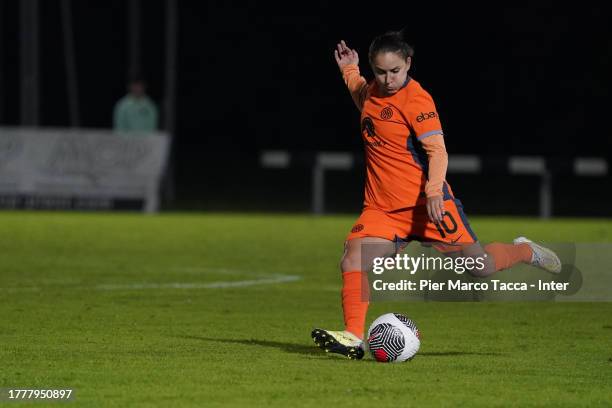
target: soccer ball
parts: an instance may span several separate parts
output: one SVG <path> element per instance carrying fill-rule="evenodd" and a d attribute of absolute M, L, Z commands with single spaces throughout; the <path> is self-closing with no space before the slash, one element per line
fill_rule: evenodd
<path fill-rule="evenodd" d="M 412 359 L 419 349 L 420 345 L 420 334 L 414 322 L 402 314 L 396 313 L 387 313 L 377 318 L 371 325 L 368 331 L 367 341 L 369 350 L 374 358 L 380 362 L 403 362 Z"/>

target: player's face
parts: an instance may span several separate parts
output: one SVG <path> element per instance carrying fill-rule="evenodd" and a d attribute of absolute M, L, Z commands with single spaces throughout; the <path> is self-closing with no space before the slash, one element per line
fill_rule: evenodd
<path fill-rule="evenodd" d="M 411 58 L 403 59 L 400 54 L 393 52 L 386 52 L 382 53 L 378 53 L 374 58 L 371 63 L 374 74 L 380 90 L 387 95 L 395 94 L 404 84 L 406 80 L 408 70 L 410 69 Z"/>

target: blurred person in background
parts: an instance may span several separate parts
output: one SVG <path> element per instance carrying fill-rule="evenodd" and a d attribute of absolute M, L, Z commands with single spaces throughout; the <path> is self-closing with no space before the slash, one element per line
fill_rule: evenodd
<path fill-rule="evenodd" d="M 130 80 L 128 87 L 128 93 L 115 104 L 113 115 L 113 127 L 115 131 L 126 133 L 146 133 L 155 132 L 158 127 L 158 111 L 154 101 L 146 94 L 146 84 L 142 77 L 136 76 Z"/>

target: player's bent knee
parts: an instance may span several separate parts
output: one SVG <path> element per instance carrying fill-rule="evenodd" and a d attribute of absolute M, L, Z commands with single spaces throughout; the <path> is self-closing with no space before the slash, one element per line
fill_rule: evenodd
<path fill-rule="evenodd" d="M 483 278 L 491 274 L 491 272 L 489 272 L 487 267 L 483 267 L 485 268 L 473 268 L 467 269 L 468 274 L 469 274 L 474 277 L 481 278 Z"/>
<path fill-rule="evenodd" d="M 361 261 L 360 257 L 358 253 L 351 253 L 349 250 L 343 257 L 340 264 L 341 270 L 343 272 L 361 271 Z"/>
<path fill-rule="evenodd" d="M 377 257 L 384 257 L 389 256 L 395 252 L 395 245 L 392 241 L 382 238 L 368 237 L 364 238 L 350 240 L 345 243 L 345 251 L 340 265 L 342 272 L 367 271 L 371 268 L 373 259 Z"/>
<path fill-rule="evenodd" d="M 470 268 L 466 268 L 467 273 L 474 277 L 481 278 L 487 277 L 496 272 L 494 263 L 490 262 L 484 262 L 481 267 L 475 265 Z"/>

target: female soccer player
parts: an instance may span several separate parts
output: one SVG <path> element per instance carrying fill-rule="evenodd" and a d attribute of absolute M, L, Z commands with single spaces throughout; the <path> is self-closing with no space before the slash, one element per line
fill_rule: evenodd
<path fill-rule="evenodd" d="M 362 280 L 366 281 L 371 258 L 395 254 L 398 243 L 414 240 L 432 243 L 440 251 L 474 257 L 484 256 L 484 267 L 467 270 L 474 276 L 485 277 L 521 262 L 529 263 L 553 273 L 561 272 L 561 262 L 554 252 L 523 237 L 516 238 L 513 244 L 492 243 L 482 247 L 467 221 L 460 201 L 455 198 L 449 185 L 445 180 L 448 161 L 440 119 L 431 96 L 408 74 L 414 53 L 399 32 L 389 32 L 374 39 L 370 46 L 368 58 L 375 77 L 369 84 L 360 74 L 358 53 L 341 41 L 334 52 L 336 61 L 354 102 L 361 113 L 361 130 L 366 152 L 366 175 L 364 209 L 347 237 L 341 264 L 343 282 L 342 299 L 345 327 L 343 331 L 313 329 L 312 336 L 316 344 L 327 351 L 342 354 L 352 359 L 360 359 L 364 356 L 363 341 L 364 329 L 369 302 L 362 298 Z M 367 253 L 367 261 L 362 261 L 362 249 L 367 247 Z"/>

